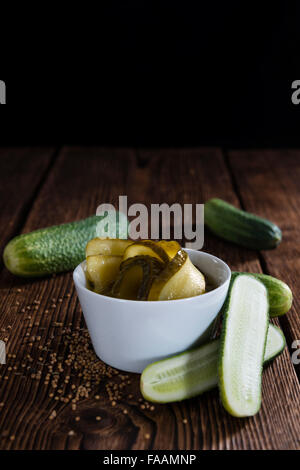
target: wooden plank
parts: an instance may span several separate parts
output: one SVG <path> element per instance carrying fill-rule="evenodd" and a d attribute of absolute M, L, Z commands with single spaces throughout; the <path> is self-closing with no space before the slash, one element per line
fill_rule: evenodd
<path fill-rule="evenodd" d="M 5 270 L 0 275 L 3 288 L 1 292 L 1 339 L 7 338 L 8 362 L 2 374 L 0 398 L 1 407 L 0 422 L 0 448 L 73 448 L 81 443 L 81 429 L 85 429 L 83 420 L 77 423 L 75 419 L 77 413 L 70 411 L 71 407 L 49 395 L 55 391 L 47 381 L 46 377 L 51 360 L 50 354 L 63 350 L 60 354 L 64 355 L 66 349 L 70 354 L 70 347 L 63 344 L 63 332 L 72 327 L 72 333 L 83 325 L 82 318 L 70 273 L 42 280 L 27 281 L 13 277 Z M 62 152 L 38 195 L 22 232 L 27 232 L 41 227 L 83 218 L 95 213 L 98 204 L 105 202 L 115 203 L 117 196 L 125 190 L 126 175 L 132 160 L 132 151 L 118 151 L 119 159 L 114 159 L 114 150 L 89 149 L 88 153 L 83 149 L 73 148 Z M 68 408 L 67 432 L 62 432 L 66 427 L 60 416 L 64 416 L 65 408 Z M 58 419 L 48 419 L 53 411 L 57 411 Z M 42 369 L 41 380 L 37 371 Z M 67 434 L 75 428 L 74 435 Z M 33 340 L 34 335 L 41 340 Z M 95 421 L 98 431 L 100 425 Z M 41 303 L 35 305 L 34 300 Z M 64 324 L 64 329 L 59 325 Z"/>
<path fill-rule="evenodd" d="M 238 420 L 230 417 L 221 409 L 217 391 L 177 404 L 153 406 L 143 401 L 139 393 L 139 375 L 119 373 L 107 367 L 93 355 L 89 341 L 85 346 L 88 352 L 87 362 L 97 368 L 97 374 L 80 365 L 81 343 L 76 342 L 86 337 L 85 326 L 75 293 L 70 273 L 42 280 L 30 281 L 17 280 L 3 271 L 0 284 L 9 286 L 1 291 L 1 324 L 8 338 L 8 364 L 3 369 L 0 385 L 0 434 L 0 449 L 251 449 L 275 449 L 299 447 L 299 420 L 295 422 L 294 409 L 298 402 L 292 375 L 285 372 L 290 366 L 286 353 L 273 363 L 264 374 L 263 408 L 257 417 L 247 420 Z M 126 150 L 69 148 L 62 152 L 37 198 L 23 231 L 85 217 L 93 213 L 100 202 L 116 202 L 118 195 L 127 194 L 130 202 L 203 202 L 214 195 L 238 204 L 221 152 L 216 149 L 142 152 L 137 160 L 134 151 Z M 256 254 L 230 245 L 207 233 L 204 249 L 223 257 L 234 269 L 259 270 L 260 265 Z M 79 386 L 91 380 L 89 397 L 82 397 L 77 404 L 76 410 L 72 410 L 72 399 Z M 74 358 L 69 365 L 65 362 L 69 354 L 76 356 L 79 369 L 75 369 Z M 51 386 L 54 371 L 58 371 L 57 388 Z M 52 366 L 51 377 L 47 378 L 48 366 Z M 58 363 L 62 363 L 64 372 L 59 371 Z M 80 377 L 79 373 L 88 374 L 90 378 Z M 53 353 L 57 354 L 57 362 L 53 363 Z M 70 396 L 70 402 L 61 400 Z M 69 374 L 69 383 L 65 383 Z"/>
<path fill-rule="evenodd" d="M 9 239 L 13 236 L 20 225 L 28 210 L 32 199 L 51 162 L 54 152 L 54 148 L 0 148 L 0 228 L 1 252 Z"/>
<path fill-rule="evenodd" d="M 263 385 L 263 406 L 259 414 L 251 420 L 238 420 L 230 417 L 220 407 L 217 392 L 207 394 L 200 398 L 171 406 L 176 410 L 176 416 L 187 416 L 189 425 L 183 427 L 181 420 L 177 420 L 177 430 L 175 435 L 179 437 L 180 448 L 227 449 L 282 449 L 299 447 L 299 430 L 295 432 L 295 427 L 299 429 L 299 414 L 298 384 L 290 362 L 287 351 L 265 371 Z M 212 197 L 220 197 L 238 206 L 239 202 L 232 186 L 232 182 L 221 152 L 215 149 L 189 150 L 147 151 L 140 152 L 142 162 L 149 162 L 149 166 L 145 168 L 149 172 L 148 181 L 155 181 L 155 202 L 201 203 Z M 206 231 L 204 249 L 224 259 L 232 269 L 259 272 L 261 268 L 256 252 L 243 249 L 221 240 Z M 157 436 L 153 447 L 166 446 L 166 438 L 162 427 L 157 427 Z M 152 201 L 150 184 L 149 189 L 144 198 Z M 286 402 L 282 403 L 281 397 L 285 397 Z M 282 432 L 283 427 L 290 430 Z M 274 387 L 275 382 L 279 385 Z"/>
<path fill-rule="evenodd" d="M 289 347 L 291 348 L 293 341 L 300 338 L 300 321 L 298 313 L 300 309 L 299 299 L 300 295 L 299 279 L 300 273 L 299 225 L 300 209 L 300 150 L 265 150 L 261 151 L 230 151 L 229 160 L 245 209 L 274 221 L 282 229 L 283 237 L 282 243 L 274 250 L 261 252 L 267 272 L 283 280 L 289 284 L 293 292 L 294 297 L 292 309 L 288 315 L 279 319 L 286 335 Z M 296 365 L 297 372 L 300 379 L 300 367 Z"/>

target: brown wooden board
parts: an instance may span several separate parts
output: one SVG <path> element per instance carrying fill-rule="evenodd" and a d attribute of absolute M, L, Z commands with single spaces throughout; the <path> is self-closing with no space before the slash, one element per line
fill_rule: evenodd
<path fill-rule="evenodd" d="M 22 148 L 0 148 L 0 227 L 1 253 L 7 241 L 13 236 L 26 215 L 31 202 L 51 162 L 54 155 L 54 149 L 48 148 Z"/>
<path fill-rule="evenodd" d="M 223 411 L 220 407 L 216 393 L 214 405 L 198 406 L 205 417 L 203 422 L 209 422 L 209 416 L 213 416 L 212 427 L 202 426 L 202 432 L 208 440 L 204 448 L 294 448 L 299 447 L 299 439 L 296 432 L 292 440 L 288 432 L 283 439 L 281 425 L 275 422 L 278 418 L 281 423 L 285 422 L 286 412 L 290 415 L 291 422 L 298 427 L 299 419 L 299 386 L 287 349 L 284 354 L 272 364 L 264 374 L 263 389 L 263 406 L 259 414 L 254 418 L 247 420 L 237 420 L 228 416 L 224 417 Z M 220 150 L 214 149 L 146 151 L 141 152 L 143 160 L 149 162 L 148 170 L 153 176 L 148 178 L 153 179 L 155 174 L 159 175 L 159 183 L 156 187 L 155 197 L 162 202 L 194 202 L 202 203 L 213 197 L 219 197 L 239 207 L 239 198 L 234 190 L 234 186 L 227 162 Z M 220 257 L 228 263 L 232 270 L 258 272 L 262 270 L 257 252 L 242 248 L 217 238 L 206 230 L 203 249 Z M 216 429 L 220 428 L 221 422 L 227 429 L 216 436 Z M 280 395 L 289 399 L 283 404 L 280 400 Z M 209 394 L 209 405 L 214 394 Z M 205 400 L 206 396 L 197 400 Z M 278 388 L 273 388 L 275 382 Z M 274 323 L 279 324 L 276 319 Z"/>
<path fill-rule="evenodd" d="M 1 289 L 1 327 L 6 330 L 0 334 L 6 335 L 9 356 L 6 366 L 1 366 L 0 399 L 0 449 L 255 449 L 293 449 L 299 447 L 299 392 L 297 379 L 287 351 L 264 371 L 262 409 L 256 417 L 243 420 L 230 417 L 221 407 L 217 390 L 191 400 L 176 404 L 154 406 L 144 401 L 139 392 L 139 375 L 120 373 L 106 366 L 93 355 L 72 281 L 71 272 L 42 280 L 19 281 L 4 270 L 0 275 Z M 24 227 L 24 232 L 43 226 L 79 219 L 95 213 L 97 205 L 104 202 L 117 203 L 118 195 L 127 194 L 129 202 L 185 202 L 200 203 L 213 196 L 219 196 L 235 204 L 239 202 L 232 185 L 231 176 L 221 151 L 217 149 L 140 151 L 87 148 L 67 148 L 62 151 L 37 196 Z M 259 271 L 261 268 L 257 253 L 236 247 L 206 233 L 204 249 L 223 258 L 233 269 Z M 96 374 L 80 364 L 80 342 L 84 337 L 88 354 L 88 363 L 98 369 Z M 76 404 L 76 409 L 72 409 L 72 400 L 80 385 L 84 385 L 83 396 Z M 71 354 L 77 359 L 77 370 Z M 53 368 L 48 379 L 49 366 Z M 52 361 L 55 352 L 57 362 Z"/>
<path fill-rule="evenodd" d="M 288 283 L 292 290 L 294 299 L 292 308 L 288 315 L 281 318 L 280 322 L 285 332 L 291 353 L 296 352 L 292 347 L 293 342 L 300 339 L 300 319 L 299 315 L 300 307 L 299 299 L 300 253 L 299 235 L 300 225 L 300 150 L 281 150 L 269 151 L 238 151 L 230 152 L 229 160 L 243 206 L 247 210 L 274 221 L 282 229 L 282 242 L 275 250 L 263 251 L 261 255 L 264 263 L 266 272 L 279 278 Z M 295 364 L 299 379 L 300 375 L 299 364 Z"/>

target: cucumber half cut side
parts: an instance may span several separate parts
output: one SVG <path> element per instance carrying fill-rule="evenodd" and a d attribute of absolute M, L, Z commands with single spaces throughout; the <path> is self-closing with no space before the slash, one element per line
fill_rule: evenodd
<path fill-rule="evenodd" d="M 266 341 L 269 323 L 268 318 L 269 305 L 267 289 L 262 282 L 250 275 L 241 274 L 237 276 L 231 286 L 224 310 L 223 317 L 218 373 L 220 394 L 224 408 L 231 414 L 238 417 L 252 416 L 259 411 L 261 403 L 261 381 Z"/>
<path fill-rule="evenodd" d="M 184 352 L 176 356 L 153 363 L 146 367 L 141 376 L 141 391 L 145 399 L 152 402 L 163 403 L 173 402 L 183 400 L 196 396 L 216 387 L 218 381 L 217 370 L 220 342 L 219 338 L 196 349 Z M 270 323 L 268 332 L 266 348 L 264 360 L 264 364 L 272 360 L 282 352 L 286 344 L 284 336 L 280 329 Z"/>

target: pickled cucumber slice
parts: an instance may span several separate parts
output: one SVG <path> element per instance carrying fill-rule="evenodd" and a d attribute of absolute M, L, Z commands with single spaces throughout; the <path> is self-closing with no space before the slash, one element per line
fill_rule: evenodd
<path fill-rule="evenodd" d="M 87 243 L 86 250 L 86 257 L 96 255 L 104 255 L 123 256 L 124 253 L 127 247 L 134 242 L 131 240 L 120 239 L 98 238 L 94 238 Z"/>
<path fill-rule="evenodd" d="M 148 294 L 154 279 L 160 272 L 163 268 L 163 263 L 156 258 L 148 256 L 136 256 L 123 261 L 120 267 L 120 272 L 112 288 L 111 292 L 112 296 L 119 298 L 131 300 L 147 300 Z"/>
<path fill-rule="evenodd" d="M 97 255 L 87 256 L 86 263 L 86 277 L 88 282 L 88 286 L 97 293 L 103 293 L 112 283 L 116 278 L 118 274 L 120 265 L 122 260 L 122 256 Z"/>
<path fill-rule="evenodd" d="M 171 300 L 196 296 L 205 293 L 205 279 L 202 273 L 193 265 L 185 251 L 179 250 L 175 257 L 171 260 L 160 274 L 154 280 L 147 299 L 151 301 L 164 300 Z"/>
<path fill-rule="evenodd" d="M 137 256 L 150 256 L 156 258 L 165 263 L 169 262 L 169 257 L 165 250 L 158 244 L 160 243 L 150 240 L 141 240 L 130 245 L 126 250 L 123 257 L 124 260 Z"/>
<path fill-rule="evenodd" d="M 201 394 L 216 387 L 218 382 L 217 368 L 220 344 L 220 340 L 216 339 L 196 349 L 185 352 L 167 359 L 153 363 L 146 367 L 141 376 L 140 383 L 141 392 L 145 399 L 152 402 L 165 403 L 179 401 L 193 397 Z M 286 344 L 284 336 L 281 330 L 270 323 L 267 338 L 267 344 L 264 359 L 264 364 L 268 363 L 282 352 Z"/>
<path fill-rule="evenodd" d="M 162 240 L 157 242 L 158 246 L 159 246 L 164 249 L 165 252 L 167 253 L 169 260 L 172 260 L 181 248 L 181 247 L 178 242 L 174 241 L 170 241 Z"/>

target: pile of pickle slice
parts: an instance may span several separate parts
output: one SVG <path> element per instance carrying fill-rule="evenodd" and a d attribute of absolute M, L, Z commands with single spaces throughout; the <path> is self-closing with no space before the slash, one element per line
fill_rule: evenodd
<path fill-rule="evenodd" d="M 121 299 L 145 301 L 172 300 L 196 296 L 205 293 L 205 277 L 192 263 L 188 255 L 176 241 L 132 240 L 94 238 L 86 245 L 86 259 L 85 272 L 88 288 L 96 293 Z"/>

